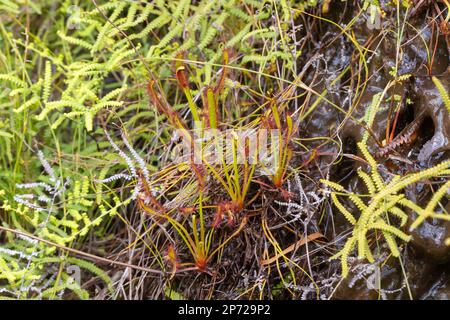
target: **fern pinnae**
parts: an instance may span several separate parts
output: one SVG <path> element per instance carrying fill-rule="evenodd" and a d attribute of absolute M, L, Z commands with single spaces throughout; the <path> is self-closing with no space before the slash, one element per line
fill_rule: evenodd
<path fill-rule="evenodd" d="M 105 130 L 104 132 L 107 139 L 111 145 L 118 153 L 121 158 L 124 159 L 128 167 L 131 172 L 132 177 L 138 177 L 136 170 L 136 169 L 131 158 L 122 151 L 112 139 L 107 131 Z"/>
<path fill-rule="evenodd" d="M 445 106 L 447 109 L 450 114 L 450 98 L 449 94 L 440 80 L 435 76 L 433 76 L 432 79 L 440 94 Z"/>
<path fill-rule="evenodd" d="M 150 175 L 145 162 L 144 160 L 137 152 L 128 141 L 126 137 L 124 132 L 122 131 L 121 133 L 122 139 L 125 145 L 135 160 L 138 164 L 141 170 L 145 180 L 148 185 L 150 184 Z"/>
<path fill-rule="evenodd" d="M 343 214 L 347 221 L 348 221 L 353 225 L 357 224 L 356 223 L 356 219 L 354 217 L 344 206 L 338 199 L 335 193 L 332 193 L 331 196 L 333 202 L 338 210 Z"/>
<path fill-rule="evenodd" d="M 107 107 L 118 107 L 122 106 L 124 102 L 122 101 L 101 101 L 97 103 L 88 111 L 91 112 L 93 114 L 98 112 L 99 110 L 104 108 Z"/>
<path fill-rule="evenodd" d="M 390 207 L 389 212 L 400 219 L 400 226 L 404 226 L 407 222 L 408 218 L 408 216 L 404 211 L 399 208 L 395 206 L 391 208 Z"/>
<path fill-rule="evenodd" d="M 62 100 L 58 101 L 55 101 L 47 103 L 44 108 L 39 115 L 35 116 L 37 120 L 42 120 L 46 117 L 48 113 L 56 109 L 61 109 L 65 107 L 70 107 L 77 110 L 85 110 L 85 107 L 77 102 L 76 102 L 72 100 Z"/>
<path fill-rule="evenodd" d="M 347 277 L 349 271 L 348 264 L 348 258 L 355 245 L 356 241 L 356 237 L 350 237 L 352 238 L 348 239 L 341 251 L 340 260 L 341 258 L 342 277 L 345 278 Z"/>
<path fill-rule="evenodd" d="M 160 15 L 151 22 L 141 31 L 137 34 L 133 34 L 129 36 L 130 41 L 131 40 L 136 39 L 142 39 L 144 38 L 154 30 L 159 29 L 171 21 L 170 15 L 167 13 L 163 13 Z"/>
<path fill-rule="evenodd" d="M 384 231 L 382 233 L 391 252 L 394 257 L 399 257 L 400 255 L 397 244 L 394 237 L 393 237 L 391 233 Z"/>
<path fill-rule="evenodd" d="M 85 127 L 87 132 L 91 132 L 93 129 L 93 121 L 94 115 L 93 117 L 93 112 L 89 110 L 90 111 L 88 111 L 84 113 L 85 119 Z"/>
<path fill-rule="evenodd" d="M 182 0 L 175 4 L 175 9 L 173 12 L 173 19 L 176 20 L 182 16 L 184 12 L 189 9 L 189 7 L 191 4 L 190 0 Z"/>
<path fill-rule="evenodd" d="M 357 228 L 355 229 L 357 240 L 357 244 L 358 258 L 360 259 L 364 259 L 366 256 L 366 247 L 365 243 L 367 240 L 366 241 L 367 228 L 364 226 L 358 224 Z"/>
<path fill-rule="evenodd" d="M 113 90 L 106 94 L 106 95 L 102 97 L 100 101 L 108 101 L 118 96 L 122 93 L 127 89 L 127 85 L 125 85 L 121 87 Z"/>
<path fill-rule="evenodd" d="M 406 242 L 408 242 L 411 238 L 412 237 L 408 235 L 397 228 L 387 224 L 383 221 L 380 220 L 372 224 L 371 224 L 369 229 L 377 229 L 391 234 Z"/>
<path fill-rule="evenodd" d="M 337 191 L 341 192 L 345 191 L 344 187 L 337 183 L 327 180 L 323 179 L 320 179 L 320 182 L 326 186 L 335 189 Z"/>
<path fill-rule="evenodd" d="M 440 213 L 433 213 L 433 214 L 429 216 L 434 219 L 438 219 L 448 221 L 450 221 L 450 214 L 446 213 L 448 214 Z"/>
<path fill-rule="evenodd" d="M 105 37 L 107 37 L 107 35 L 108 31 L 112 29 L 113 27 L 110 22 L 115 22 L 116 20 L 128 4 L 126 1 L 120 1 L 119 3 L 113 12 L 109 17 L 107 22 L 106 23 L 102 28 L 97 37 L 96 41 L 92 47 L 91 52 L 91 54 L 93 54 L 97 51 L 102 48 L 102 47 L 106 42 Z"/>
<path fill-rule="evenodd" d="M 91 11 L 85 13 L 89 16 L 94 16 L 101 15 L 101 12 L 107 12 L 113 9 L 116 9 L 118 6 L 120 2 L 118 1 L 111 1 L 99 5 L 97 10 L 97 8 L 96 8 Z M 98 10 L 99 9 L 101 10 Z"/>
<path fill-rule="evenodd" d="M 399 203 L 401 205 L 412 210 L 413 211 L 418 213 L 419 215 L 423 210 L 423 209 L 413 202 L 408 199 L 404 198 L 400 200 Z"/>
<path fill-rule="evenodd" d="M 174 28 L 167 33 L 160 41 L 157 46 L 159 48 L 165 48 L 177 35 L 181 34 L 184 28 L 184 25 L 180 23 Z"/>
<path fill-rule="evenodd" d="M 370 263 L 374 263 L 375 261 L 375 260 L 371 251 L 368 239 L 365 239 L 365 255 L 367 259 Z"/>
<path fill-rule="evenodd" d="M 42 297 L 40 298 L 54 298 L 54 294 L 55 295 L 59 293 L 63 293 L 66 289 L 69 289 L 77 295 L 80 300 L 87 300 L 89 299 L 89 295 L 87 291 L 82 289 L 78 286 L 75 284 L 71 283 L 71 284 L 64 282 L 47 289 L 41 292 L 40 296 Z"/>
<path fill-rule="evenodd" d="M 396 195 L 389 197 L 387 197 L 387 202 L 385 199 L 379 206 L 379 207 L 373 214 L 374 217 L 377 217 L 384 213 L 388 212 L 391 208 L 395 207 L 399 202 L 399 201 L 405 197 L 404 194 L 400 194 L 402 195 Z"/>
<path fill-rule="evenodd" d="M 73 257 L 68 257 L 67 260 L 68 262 L 76 265 L 88 271 L 97 276 L 107 284 L 108 289 L 111 293 L 113 288 L 113 287 L 111 279 L 108 276 L 105 272 L 93 264 L 85 260 L 80 259 Z"/>
<path fill-rule="evenodd" d="M 252 30 L 242 38 L 242 41 L 246 41 L 247 39 L 252 38 L 252 37 L 256 39 L 261 38 L 267 39 L 268 38 L 273 38 L 272 33 L 274 33 L 274 30 L 271 28 L 262 28 L 260 29 Z"/>
<path fill-rule="evenodd" d="M 18 108 L 13 110 L 16 113 L 20 113 L 29 109 L 30 107 L 39 103 L 39 99 L 37 96 L 33 96 L 32 98 L 28 100 L 24 103 Z"/>
<path fill-rule="evenodd" d="M 423 211 L 419 213 L 419 215 L 416 219 L 411 225 L 410 230 L 412 230 L 416 229 L 419 225 L 423 223 L 423 221 L 429 217 L 433 216 L 436 213 L 434 212 L 435 208 L 442 199 L 446 193 L 448 193 L 450 186 L 450 181 L 448 181 L 438 189 L 433 195 L 431 199 L 426 206 Z"/>
<path fill-rule="evenodd" d="M 366 173 L 360 169 L 358 169 L 357 172 L 358 176 L 362 179 L 367 188 L 370 195 L 374 195 L 376 192 L 376 187 L 372 180 L 372 178 Z"/>
<path fill-rule="evenodd" d="M 195 44 L 195 40 L 191 38 L 189 38 L 170 55 L 172 57 L 170 58 L 175 58 L 181 53 L 187 51 L 193 47 L 194 47 Z"/>
<path fill-rule="evenodd" d="M 130 6 L 127 13 L 126 19 L 126 23 L 130 23 L 134 21 L 136 17 L 137 12 L 139 8 L 139 4 L 136 2 L 132 2 Z"/>
<path fill-rule="evenodd" d="M 222 27 L 224 20 L 228 17 L 228 13 L 224 12 L 223 12 L 215 22 L 213 22 L 213 25 L 207 29 L 206 33 L 200 41 L 199 46 L 198 46 L 200 50 L 202 50 L 206 48 L 213 40 L 216 35 Z"/>
<path fill-rule="evenodd" d="M 245 12 L 240 8 L 235 6 L 230 6 L 232 7 L 228 7 L 227 10 L 230 14 L 246 22 L 252 22 L 253 18 Z"/>
<path fill-rule="evenodd" d="M 392 179 L 386 184 L 385 189 L 390 189 L 388 188 L 395 187 L 401 180 L 401 176 L 397 175 L 394 175 Z M 398 190 L 391 193 L 395 193 L 401 190 L 401 189 Z"/>
<path fill-rule="evenodd" d="M 19 87 L 24 88 L 28 85 L 23 81 L 21 80 L 17 77 L 11 74 L 0 74 L 0 80 L 2 80 L 10 82 L 14 84 Z"/>
<path fill-rule="evenodd" d="M 266 3 L 271 1 L 267 0 L 243 0 L 243 4 L 244 3 L 254 7 L 258 8 L 262 5 L 266 4 Z"/>
<path fill-rule="evenodd" d="M 87 41 L 70 36 L 69 36 L 65 34 L 61 31 L 58 31 L 57 34 L 61 39 L 73 45 L 75 45 L 84 48 L 88 50 L 92 50 L 93 48 L 93 46 L 89 43 Z"/>
<path fill-rule="evenodd" d="M 425 212 L 430 212 L 434 211 L 435 207 L 439 204 L 439 202 L 444 196 L 444 195 L 449 193 L 450 189 L 450 181 L 448 181 L 442 185 L 434 194 L 430 201 L 428 203 L 425 209 Z"/>
<path fill-rule="evenodd" d="M 30 92 L 30 88 L 26 87 L 27 88 L 17 88 L 10 91 L 9 96 L 12 97 L 22 95 L 26 95 Z"/>
<path fill-rule="evenodd" d="M 369 164 L 371 168 L 371 176 L 374 183 L 377 188 L 377 190 L 381 190 L 384 188 L 384 184 L 382 179 L 377 169 L 378 165 L 376 161 L 372 156 L 367 148 L 366 144 L 362 142 L 360 142 L 357 144 L 362 154 Z"/>
<path fill-rule="evenodd" d="M 378 111 L 381 104 L 382 94 L 383 93 L 378 93 L 373 96 L 372 101 L 368 108 L 364 117 L 365 122 L 368 127 L 372 127 L 376 115 Z M 363 138 L 361 142 L 360 143 L 364 145 L 367 143 L 369 136 L 369 132 L 366 131 L 363 136 Z"/>
<path fill-rule="evenodd" d="M 367 207 L 365 203 L 363 202 L 359 196 L 353 193 L 350 193 L 349 195 L 349 199 L 357 206 L 360 211 L 363 211 L 367 209 Z"/>
<path fill-rule="evenodd" d="M 402 179 L 394 186 L 392 191 L 395 192 L 399 191 L 403 189 L 407 186 L 422 180 L 433 177 L 437 177 L 441 175 L 444 171 L 450 167 L 450 160 L 447 160 L 431 168 L 412 174 Z"/>
<path fill-rule="evenodd" d="M 107 71 L 112 71 L 117 67 L 119 66 L 119 62 L 132 55 L 136 54 L 136 52 L 140 50 L 141 46 L 142 45 L 138 44 L 134 48 L 126 50 L 129 46 L 124 46 L 120 49 L 114 51 L 110 58 L 105 65 L 106 72 Z"/>
<path fill-rule="evenodd" d="M 205 18 L 212 10 L 215 5 L 217 5 L 217 0 L 205 0 L 207 1 L 202 1 L 199 6 L 201 8 L 199 12 L 192 17 L 191 17 L 189 22 L 187 24 L 186 29 L 192 31 L 198 30 L 201 20 Z"/>
<path fill-rule="evenodd" d="M 249 31 L 251 27 L 251 25 L 250 23 L 245 26 L 245 27 L 229 40 L 226 42 L 225 47 L 227 48 L 231 48 L 233 47 L 242 40 L 242 39 Z"/>
<path fill-rule="evenodd" d="M 251 55 L 247 55 L 242 58 L 242 63 L 245 64 L 250 62 L 255 63 L 259 65 L 263 65 L 267 64 L 267 62 L 271 60 L 271 55 L 262 55 L 255 54 Z"/>

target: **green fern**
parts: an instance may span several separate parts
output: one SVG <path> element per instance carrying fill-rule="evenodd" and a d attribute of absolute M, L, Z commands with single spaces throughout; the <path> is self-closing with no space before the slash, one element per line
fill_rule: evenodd
<path fill-rule="evenodd" d="M 414 228 L 429 216 L 435 216 L 434 209 L 438 202 L 444 195 L 450 184 L 444 184 L 430 201 L 424 210 L 408 199 L 402 191 L 408 186 L 425 179 L 441 176 L 447 174 L 450 167 L 450 161 L 446 161 L 429 169 L 403 176 L 395 176 L 389 181 L 384 181 L 377 169 L 377 163 L 368 150 L 364 142 L 359 142 L 358 147 L 370 166 L 370 174 L 358 170 L 358 175 L 364 183 L 369 191 L 369 200 L 365 202 L 366 196 L 346 191 L 342 185 L 326 180 L 321 180 L 322 183 L 334 190 L 331 194 L 332 201 L 338 210 L 353 226 L 353 233 L 347 240 L 342 250 L 330 259 L 341 258 L 342 276 L 346 277 L 348 273 L 348 264 L 347 259 L 353 250 L 357 248 L 358 258 L 373 261 L 373 257 L 370 247 L 368 233 L 373 230 L 381 232 L 393 256 L 399 256 L 399 252 L 395 237 L 407 242 L 411 237 L 390 223 L 387 216 L 391 215 L 400 219 L 400 227 L 405 225 L 408 217 L 403 208 L 408 208 L 418 213 L 419 217 L 412 226 Z M 339 200 L 339 196 L 348 198 L 359 209 L 359 216 L 351 213 Z"/>

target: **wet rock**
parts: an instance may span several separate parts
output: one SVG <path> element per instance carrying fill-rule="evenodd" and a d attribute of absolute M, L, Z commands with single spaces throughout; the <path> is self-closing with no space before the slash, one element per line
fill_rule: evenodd
<path fill-rule="evenodd" d="M 449 280 L 448 274 L 442 274 L 442 271 L 434 264 L 430 263 L 422 253 L 408 247 L 402 256 L 405 274 L 398 259 L 392 257 L 385 261 L 386 257 L 380 258 L 376 263 L 372 264 L 352 258 L 354 262 L 351 268 L 348 276 L 337 288 L 334 297 L 336 299 L 350 299 L 367 300 L 390 299 L 408 300 L 409 298 L 418 299 L 426 295 L 440 295 L 448 292 L 446 288 Z"/>
<path fill-rule="evenodd" d="M 443 272 L 438 278 L 437 280 L 431 287 L 421 298 L 421 299 L 428 300 L 450 300 L 450 277 L 448 273 L 447 272 Z"/>
<path fill-rule="evenodd" d="M 408 245 L 402 258 L 404 262 L 404 267 L 408 281 L 408 285 L 413 299 L 418 299 L 425 294 L 436 280 L 436 279 L 440 274 L 439 269 L 435 263 L 430 263 L 430 260 L 422 252 L 418 251 L 412 246 Z M 400 298 L 403 299 L 411 299 L 408 290 L 404 290 Z M 398 272 L 402 273 L 401 267 Z"/>
<path fill-rule="evenodd" d="M 430 23 L 426 20 L 426 12 L 424 12 L 411 21 L 411 26 L 407 27 L 405 32 L 407 41 L 404 47 L 405 51 L 403 57 L 412 68 L 403 71 L 414 73 L 412 74 L 419 76 L 439 75 L 446 71 L 449 66 L 449 50 L 446 36 L 442 35 L 439 35 L 436 43 L 435 39 L 437 32 Z M 429 55 L 429 44 L 432 42 L 436 49 L 432 59 Z M 418 32 L 417 30 L 420 30 L 420 36 L 417 36 Z M 432 63 L 431 68 L 428 64 Z"/>
<path fill-rule="evenodd" d="M 397 261 L 395 259 L 391 259 L 385 264 L 381 258 L 377 263 L 372 264 L 359 261 L 353 258 L 354 262 L 351 268 L 348 277 L 342 281 L 336 290 L 334 297 L 336 299 L 369 300 L 388 299 L 397 299 L 401 298 L 405 287 L 401 275 Z"/>

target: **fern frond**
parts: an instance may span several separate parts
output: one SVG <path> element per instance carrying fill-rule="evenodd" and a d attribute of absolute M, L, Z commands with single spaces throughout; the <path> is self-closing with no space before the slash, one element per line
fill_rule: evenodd
<path fill-rule="evenodd" d="M 250 22 L 254 19 L 246 13 L 240 8 L 232 6 L 232 7 L 227 8 L 227 11 L 232 15 L 242 20 L 248 22 Z"/>
<path fill-rule="evenodd" d="M 199 46 L 198 46 L 200 50 L 202 50 L 208 46 L 211 43 L 218 32 L 220 27 L 221 28 L 224 21 L 228 16 L 228 13 L 224 12 L 223 12 L 212 25 L 207 31 L 206 33 L 200 41 Z"/>
<path fill-rule="evenodd" d="M 357 144 L 361 152 L 371 167 L 371 176 L 374 183 L 376 187 L 379 191 L 383 189 L 384 188 L 384 184 L 382 179 L 377 169 L 378 165 L 376 161 L 369 152 L 365 143 L 360 142 Z"/>
<path fill-rule="evenodd" d="M 364 120 L 366 124 L 369 128 L 372 127 L 376 115 L 379 109 L 381 102 L 382 93 L 378 93 L 373 96 L 372 101 L 365 113 Z M 361 143 L 365 145 L 366 144 L 369 137 L 369 133 L 365 132 L 362 139 Z"/>
<path fill-rule="evenodd" d="M 345 191 L 343 187 L 333 182 L 327 181 L 321 181 L 321 182 L 337 191 L 330 192 L 333 202 L 341 213 L 350 221 L 354 224 L 353 234 L 347 241 L 348 246 L 354 247 L 357 244 L 358 257 L 372 260 L 373 258 L 369 248 L 367 235 L 370 230 L 380 230 L 384 235 L 390 250 L 395 257 L 399 254 L 397 245 L 394 239 L 396 237 L 405 242 L 409 241 L 411 237 L 396 227 L 385 222 L 385 214 L 388 213 L 400 218 L 400 223 L 402 226 L 406 224 L 408 218 L 405 212 L 396 206 L 400 205 L 409 208 L 420 215 L 413 226 L 415 227 L 427 217 L 436 217 L 434 209 L 445 194 L 450 185 L 450 182 L 445 183 L 435 194 L 428 204 L 426 209 L 424 209 L 405 197 L 401 191 L 408 186 L 422 180 L 446 175 L 450 165 L 450 161 L 446 161 L 428 169 L 401 177 L 397 175 L 392 178 L 388 183 L 384 182 L 378 171 L 376 160 L 371 155 L 364 142 L 359 142 L 358 146 L 369 164 L 371 168 L 371 176 L 358 169 L 358 174 L 361 179 L 367 185 L 371 198 L 366 205 L 362 200 L 360 196 L 356 194 L 348 194 L 349 198 L 358 208 L 361 214 L 357 220 L 354 217 L 339 201 L 336 192 L 341 192 Z M 348 271 L 346 261 L 342 259 L 343 275 Z M 344 255 L 342 251 L 332 257 L 340 257 L 344 259 Z"/>
<path fill-rule="evenodd" d="M 375 260 L 372 254 L 369 244 L 368 239 L 365 239 L 365 255 L 367 259 L 370 263 L 374 263 L 375 261 Z"/>
<path fill-rule="evenodd" d="M 420 214 L 422 213 L 423 209 L 415 203 L 408 199 L 404 198 L 399 201 L 399 204 L 404 206 Z"/>
<path fill-rule="evenodd" d="M 119 16 L 128 4 L 126 1 L 120 1 L 108 19 L 109 20 L 102 28 L 97 36 L 97 38 L 91 49 L 91 54 L 93 54 L 105 46 L 107 42 L 105 39 L 107 36 L 108 31 L 112 29 L 113 27 L 110 22 L 115 22 L 115 21 Z"/>
<path fill-rule="evenodd" d="M 53 101 L 46 104 L 44 109 L 42 110 L 40 114 L 36 116 L 36 119 L 40 121 L 43 120 L 48 113 L 56 109 L 62 109 L 65 107 L 70 107 L 76 110 L 84 111 L 85 107 L 79 103 L 75 101 L 69 100 L 60 100 L 58 101 Z"/>
<path fill-rule="evenodd" d="M 161 40 L 156 47 L 157 48 L 163 48 L 167 46 L 175 37 L 182 33 L 184 26 L 183 24 L 178 24 L 175 28 L 171 29 Z"/>
<path fill-rule="evenodd" d="M 400 226 L 404 226 L 406 224 L 408 217 L 408 216 L 404 211 L 399 208 L 394 206 L 395 207 L 390 208 L 389 211 L 391 213 L 395 216 L 399 218 L 400 220 Z"/>
<path fill-rule="evenodd" d="M 429 217 L 433 216 L 436 213 L 434 212 L 435 208 L 442 199 L 449 191 L 450 185 L 450 181 L 448 181 L 443 185 L 436 191 L 431 199 L 428 203 L 424 210 L 420 212 L 418 217 L 416 219 L 411 225 L 410 229 L 413 230 L 417 228 L 423 221 Z"/>
<path fill-rule="evenodd" d="M 340 260 L 341 258 L 342 277 L 345 278 L 347 277 L 349 269 L 348 266 L 348 258 L 356 243 L 356 238 L 354 237 L 349 238 L 341 251 L 341 255 Z"/>
<path fill-rule="evenodd" d="M 114 52 L 104 66 L 107 71 L 111 71 L 115 69 L 114 68 L 119 66 L 119 62 L 130 56 L 134 54 L 140 49 L 140 45 L 135 46 L 137 47 L 127 50 L 127 46 L 122 46 L 122 48 Z"/>
<path fill-rule="evenodd" d="M 162 27 L 167 24 L 171 21 L 171 19 L 170 15 L 166 12 L 160 15 L 151 22 L 141 31 L 137 34 L 133 34 L 129 36 L 130 41 L 131 40 L 136 39 L 143 39 L 148 36 L 151 32 Z"/>
<path fill-rule="evenodd" d="M 416 182 L 427 179 L 433 177 L 437 177 L 442 176 L 446 169 L 450 167 L 450 160 L 447 160 L 431 168 L 406 176 L 401 179 L 394 185 L 388 187 L 384 192 L 385 194 L 391 193 L 395 193 Z"/>
<path fill-rule="evenodd" d="M 399 257 L 400 255 L 397 244 L 394 237 L 393 237 L 391 233 L 387 232 L 382 232 L 387 244 L 388 244 L 389 248 L 391 252 L 394 257 Z"/>
<path fill-rule="evenodd" d="M 105 95 L 105 96 L 101 98 L 100 102 L 107 101 L 111 100 L 111 99 L 115 98 L 125 91 L 127 88 L 127 86 L 125 84 L 124 86 L 111 91 Z"/>
<path fill-rule="evenodd" d="M 353 193 L 350 193 L 349 195 L 349 199 L 357 206 L 360 211 L 363 211 L 367 209 L 367 207 L 365 203 L 363 202 L 359 196 Z"/>
<path fill-rule="evenodd" d="M 102 281 L 104 281 L 107 286 L 109 291 L 111 292 L 113 288 L 112 282 L 109 276 L 102 270 L 93 264 L 85 260 L 80 259 L 72 257 L 68 257 L 67 260 L 70 263 L 79 266 L 79 267 L 84 269 L 99 277 Z"/>
<path fill-rule="evenodd" d="M 272 28 L 263 28 L 261 29 L 257 29 L 249 32 L 243 37 L 242 41 L 244 41 L 250 38 L 259 39 L 263 39 L 276 38 L 277 34 L 275 30 Z"/>
<path fill-rule="evenodd" d="M 247 34 L 251 27 L 251 24 L 247 24 L 244 28 L 233 37 L 231 39 L 226 42 L 225 47 L 227 48 L 231 48 L 233 47 L 242 40 L 243 37 Z"/>
<path fill-rule="evenodd" d="M 20 113 L 27 110 L 32 106 L 39 103 L 39 99 L 37 96 L 33 96 L 32 98 L 28 100 L 18 108 L 13 111 L 16 113 Z"/>

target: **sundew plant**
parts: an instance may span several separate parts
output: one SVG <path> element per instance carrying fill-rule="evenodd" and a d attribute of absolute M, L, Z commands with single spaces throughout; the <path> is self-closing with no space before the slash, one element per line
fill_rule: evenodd
<path fill-rule="evenodd" d="M 0 0 L 0 229 L 0 299 L 337 299 L 448 299 L 450 243 L 450 76 L 450 1 L 352 0 L 173 0 L 109 0 Z M 418 275 L 429 271 L 426 281 Z"/>

